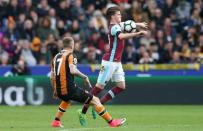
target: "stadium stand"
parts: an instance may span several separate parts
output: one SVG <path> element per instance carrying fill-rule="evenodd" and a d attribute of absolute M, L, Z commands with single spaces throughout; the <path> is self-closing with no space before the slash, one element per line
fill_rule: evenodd
<path fill-rule="evenodd" d="M 119 5 L 123 12 L 124 20 L 131 19 L 137 22 L 145 21 L 149 23 L 149 33 L 147 36 L 133 39 L 126 41 L 126 47 L 123 56 L 123 63 L 131 63 L 135 64 L 139 63 L 143 64 L 152 63 L 172 63 L 176 64 L 185 63 L 203 63 L 203 2 L 200 0 L 181 0 L 177 1 L 173 0 L 138 0 L 57 0 L 0 0 L 0 65 L 2 66 L 18 64 L 18 61 L 24 61 L 29 66 L 50 64 L 52 58 L 59 50 L 63 48 L 61 38 L 64 36 L 72 36 L 76 42 L 76 53 L 78 57 L 78 61 L 83 64 L 96 64 L 100 62 L 102 54 L 108 49 L 108 43 L 107 32 L 108 30 L 107 21 L 105 17 L 105 12 L 107 8 L 116 4 Z"/>

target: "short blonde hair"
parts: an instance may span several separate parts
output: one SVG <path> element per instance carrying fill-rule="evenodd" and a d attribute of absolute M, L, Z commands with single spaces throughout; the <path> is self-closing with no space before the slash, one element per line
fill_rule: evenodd
<path fill-rule="evenodd" d="M 74 44 L 74 41 L 72 37 L 64 37 L 63 40 L 63 46 L 66 47 L 72 47 L 72 44 Z"/>

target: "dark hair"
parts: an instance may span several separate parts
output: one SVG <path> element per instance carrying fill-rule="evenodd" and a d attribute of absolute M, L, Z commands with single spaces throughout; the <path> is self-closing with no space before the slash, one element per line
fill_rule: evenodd
<path fill-rule="evenodd" d="M 64 37 L 63 40 L 63 45 L 65 48 L 68 47 L 72 47 L 72 45 L 74 42 L 73 38 L 71 37 Z"/>
<path fill-rule="evenodd" d="M 113 16 L 116 12 L 121 11 L 119 7 L 117 6 L 112 7 L 108 8 L 106 14 L 108 21 L 110 21 L 112 14 Z"/>

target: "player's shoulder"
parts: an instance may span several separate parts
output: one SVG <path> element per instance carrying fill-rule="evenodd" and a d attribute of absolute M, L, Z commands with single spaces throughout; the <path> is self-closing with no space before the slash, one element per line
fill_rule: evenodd
<path fill-rule="evenodd" d="M 68 55 L 69 59 L 68 57 L 69 61 L 69 62 L 72 61 L 71 63 L 74 63 L 72 64 L 77 65 L 77 56 L 73 53 L 71 53 Z"/>
<path fill-rule="evenodd" d="M 111 25 L 111 30 L 121 30 L 121 26 L 118 24 L 113 24 L 115 25 Z"/>
<path fill-rule="evenodd" d="M 117 32 L 121 32 L 122 30 L 121 31 L 121 26 L 119 24 L 118 24 L 111 25 L 111 29 L 110 27 L 111 31 L 111 35 L 115 35 Z"/>

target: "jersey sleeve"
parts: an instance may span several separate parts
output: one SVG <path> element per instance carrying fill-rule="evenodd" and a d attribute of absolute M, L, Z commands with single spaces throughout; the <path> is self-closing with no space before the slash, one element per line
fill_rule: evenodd
<path fill-rule="evenodd" d="M 120 26 L 116 24 L 117 25 L 112 26 L 111 31 L 111 35 L 114 36 L 118 36 L 122 31 Z"/>
<path fill-rule="evenodd" d="M 69 63 L 69 65 L 74 64 L 72 65 L 77 65 L 77 58 L 73 56 L 75 55 L 71 54 L 70 54 L 68 59 Z"/>
<path fill-rule="evenodd" d="M 70 54 L 68 58 L 69 65 L 72 65 L 74 61 L 74 59 L 73 54 Z"/>

